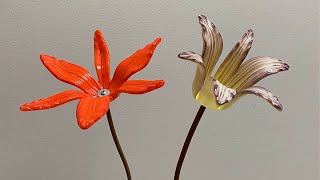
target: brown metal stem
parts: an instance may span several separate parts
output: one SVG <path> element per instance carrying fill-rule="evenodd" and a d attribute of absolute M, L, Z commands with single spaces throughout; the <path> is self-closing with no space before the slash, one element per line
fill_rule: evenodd
<path fill-rule="evenodd" d="M 177 163 L 176 169 L 175 171 L 174 180 L 179 180 L 180 173 L 183 163 L 185 157 L 189 146 L 195 131 L 205 110 L 207 108 L 201 105 L 195 117 L 191 127 L 189 131 L 187 136 L 180 154 L 179 159 Z"/>
<path fill-rule="evenodd" d="M 128 180 L 132 180 L 130 171 L 129 166 L 126 159 L 122 149 L 116 133 L 112 118 L 110 109 L 109 109 L 106 115 L 107 115 L 108 120 L 109 124 L 108 122 L 110 128 L 113 139 L 117 149 L 120 156 L 126 172 L 127 178 Z"/>

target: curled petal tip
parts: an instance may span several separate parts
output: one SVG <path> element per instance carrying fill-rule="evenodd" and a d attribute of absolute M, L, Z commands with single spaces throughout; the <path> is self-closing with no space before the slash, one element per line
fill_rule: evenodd
<path fill-rule="evenodd" d="M 289 69 L 290 67 L 288 64 L 283 62 L 284 70 L 285 71 Z"/>
<path fill-rule="evenodd" d="M 280 64 L 280 66 L 278 68 L 278 72 L 285 71 L 289 69 L 289 65 L 288 64 L 283 62 L 284 61 L 278 60 Z"/>
<path fill-rule="evenodd" d="M 252 37 L 254 36 L 253 30 L 252 29 L 248 29 L 247 32 L 248 35 Z"/>
<path fill-rule="evenodd" d="M 276 105 L 273 106 L 277 109 L 277 110 L 281 112 L 283 109 L 282 105 L 280 104 Z"/>
<path fill-rule="evenodd" d="M 276 96 L 272 95 L 273 96 L 269 99 L 268 100 L 272 106 L 278 110 L 278 111 L 282 111 L 283 109 L 283 108 L 279 100 Z"/>
<path fill-rule="evenodd" d="M 205 68 L 203 64 L 203 60 L 201 56 L 201 55 L 194 53 L 196 52 L 189 51 L 187 52 L 183 52 L 179 54 L 178 53 L 178 57 L 182 59 L 183 60 L 187 60 L 198 64 L 202 66 L 203 70 L 205 70 Z"/>
<path fill-rule="evenodd" d="M 183 59 L 187 59 L 188 58 L 193 54 L 195 54 L 195 52 L 191 51 L 187 51 L 189 52 L 182 52 L 178 54 L 178 57 Z"/>
<path fill-rule="evenodd" d="M 202 15 L 198 15 L 199 22 L 200 21 L 202 21 L 207 19 L 206 16 Z"/>
<path fill-rule="evenodd" d="M 283 108 L 278 98 L 271 93 L 270 91 L 263 87 L 257 86 L 253 86 L 239 91 L 238 92 L 239 95 L 248 94 L 253 94 L 262 98 L 269 102 L 271 105 L 279 111 L 282 111 Z"/>

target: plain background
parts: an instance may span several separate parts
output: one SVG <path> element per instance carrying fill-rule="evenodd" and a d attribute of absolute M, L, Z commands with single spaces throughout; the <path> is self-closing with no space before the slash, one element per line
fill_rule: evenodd
<path fill-rule="evenodd" d="M 13 0 L 1 0 L 0 5 L 0 52 L 1 56 L 0 77 L 1 118 L 0 135 L 0 180 L 55 180 L 59 179 L 78 180 L 125 180 L 125 174 L 116 150 L 105 117 L 85 132 L 77 126 L 75 112 L 77 102 L 72 102 L 51 110 L 32 112 L 20 112 L 18 108 L 22 103 L 48 96 L 73 87 L 54 78 L 39 61 L 39 54 L 46 53 L 85 67 L 95 76 L 93 61 L 93 34 L 96 29 L 102 30 L 110 49 L 112 73 L 119 62 L 157 37 L 162 37 L 163 41 L 158 47 L 148 67 L 133 77 L 140 79 L 163 79 L 167 82 L 163 88 L 144 95 L 122 95 L 111 104 L 112 113 L 117 132 L 130 165 L 134 180 L 165 180 L 173 179 L 174 169 L 185 137 L 199 106 L 191 96 L 191 86 L 195 68 L 193 64 L 178 60 L 177 54 L 182 51 L 192 50 L 200 53 L 202 49 L 201 29 L 198 23 L 197 15 L 204 14 L 217 26 L 224 39 L 224 50 L 219 63 L 248 28 L 252 28 L 255 34 L 253 46 L 248 56 L 272 56 L 282 59 L 290 65 L 290 70 L 267 78 L 258 83 L 272 91 L 280 100 L 284 107 L 283 112 L 278 112 L 263 100 L 253 96 L 246 96 L 225 111 L 206 110 L 192 142 L 181 173 L 181 180 L 287 180 L 317 180 L 319 168 L 318 161 L 319 78 L 318 73 L 319 62 L 318 45 L 319 9 L 316 0 L 293 1 L 289 0 L 233 0 L 179 1 L 164 0 L 128 1 L 89 0 L 85 1 L 71 0 L 46 1 L 34 0 L 25 1 Z"/>

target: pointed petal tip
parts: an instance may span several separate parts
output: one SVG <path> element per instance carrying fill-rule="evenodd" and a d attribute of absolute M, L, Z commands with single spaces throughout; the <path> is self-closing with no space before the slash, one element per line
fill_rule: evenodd
<path fill-rule="evenodd" d="M 159 88 L 165 85 L 165 81 L 164 80 L 160 80 L 158 85 L 158 89 Z"/>
<path fill-rule="evenodd" d="M 152 43 L 153 46 L 156 46 L 163 40 L 159 37 L 155 39 Z"/>
<path fill-rule="evenodd" d="M 277 96 L 275 96 L 270 93 L 271 98 L 268 100 L 273 107 L 277 109 L 277 110 L 281 112 L 283 109 L 283 107 L 280 102 Z"/>
<path fill-rule="evenodd" d="M 280 104 L 278 106 L 274 106 L 280 113 L 283 109 L 282 105 Z"/>
<path fill-rule="evenodd" d="M 43 62 L 48 60 L 52 60 L 54 57 L 47 54 L 40 54 L 40 60 Z"/>
<path fill-rule="evenodd" d="M 273 96 L 273 98 L 269 100 L 270 104 L 279 111 L 281 112 L 283 109 L 283 107 L 276 96 Z"/>

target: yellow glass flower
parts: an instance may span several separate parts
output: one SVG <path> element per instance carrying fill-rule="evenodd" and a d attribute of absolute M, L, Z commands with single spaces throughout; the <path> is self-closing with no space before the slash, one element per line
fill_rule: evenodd
<path fill-rule="evenodd" d="M 196 63 L 197 67 L 192 87 L 192 92 L 194 97 L 199 104 L 208 108 L 218 110 L 222 110 L 228 107 L 243 95 L 248 94 L 253 94 L 263 98 L 269 102 L 274 107 L 280 111 L 282 110 L 282 106 L 279 101 L 278 98 L 265 88 L 258 86 L 253 86 L 260 80 L 272 74 L 288 70 L 289 66 L 278 59 L 270 57 L 254 57 L 242 63 L 247 55 L 251 47 L 253 39 L 253 31 L 250 29 L 244 34 L 224 60 L 213 77 L 211 77 L 211 73 L 221 54 L 223 46 L 222 38 L 216 27 L 203 15 L 199 15 L 199 22 L 202 28 L 203 48 L 202 55 L 200 55 L 191 51 L 179 53 L 178 57 L 182 59 L 191 61 Z"/>

